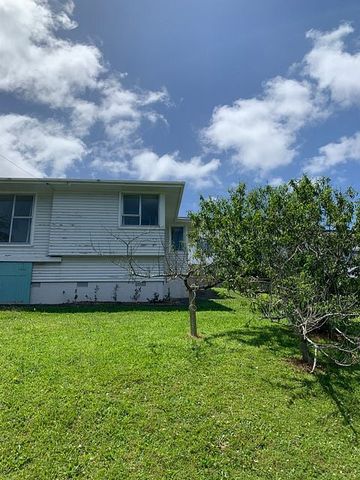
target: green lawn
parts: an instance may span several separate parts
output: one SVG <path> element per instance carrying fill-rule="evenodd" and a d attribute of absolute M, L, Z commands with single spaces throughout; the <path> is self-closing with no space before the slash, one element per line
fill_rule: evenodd
<path fill-rule="evenodd" d="M 203 338 L 197 341 L 189 339 L 186 309 L 180 307 L 148 306 L 135 308 L 123 306 L 68 307 L 38 310 L 32 309 L 0 310 L 0 479 L 142 479 L 146 480 L 237 479 L 360 479 L 360 470 L 358 434 L 360 430 L 360 370 L 309 374 L 298 369 L 288 360 L 297 356 L 296 344 L 285 326 L 262 320 L 250 311 L 245 300 L 235 297 L 203 302 L 198 313 L 199 328 Z"/>

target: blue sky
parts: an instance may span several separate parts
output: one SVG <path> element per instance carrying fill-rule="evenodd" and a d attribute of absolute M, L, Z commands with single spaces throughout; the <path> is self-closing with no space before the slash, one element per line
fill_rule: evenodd
<path fill-rule="evenodd" d="M 68 1 L 0 0 L 0 176 L 61 176 L 83 178 L 129 178 L 153 180 L 185 180 L 187 184 L 182 213 L 195 208 L 200 195 L 220 195 L 241 180 L 253 185 L 266 183 L 277 184 L 307 172 L 312 176 L 327 175 L 340 187 L 352 185 L 360 190 L 359 168 L 360 156 L 360 5 L 358 1 L 234 0 L 82 0 Z"/>

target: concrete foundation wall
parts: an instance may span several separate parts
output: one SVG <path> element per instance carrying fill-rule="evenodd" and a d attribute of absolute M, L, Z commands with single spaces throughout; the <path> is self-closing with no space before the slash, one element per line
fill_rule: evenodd
<path fill-rule="evenodd" d="M 185 287 L 184 282 L 180 279 L 176 279 L 174 280 L 169 280 L 165 285 L 165 289 L 168 291 L 164 293 L 170 294 L 170 298 L 175 299 L 187 298 L 188 297 L 188 293 Z"/>
<path fill-rule="evenodd" d="M 164 281 L 151 281 L 141 282 L 39 282 L 33 282 L 31 285 L 30 304 L 57 304 L 83 302 L 147 302 L 156 298 L 163 299 L 168 292 L 164 285 Z"/>

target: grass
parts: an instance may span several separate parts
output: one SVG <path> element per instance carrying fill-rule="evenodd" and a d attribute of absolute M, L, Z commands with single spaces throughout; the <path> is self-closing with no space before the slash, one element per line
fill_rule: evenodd
<path fill-rule="evenodd" d="M 185 307 L 156 307 L 100 306 L 1 310 L 0 315 L 0 479 L 81 479 L 206 480 L 229 479 L 359 479 L 360 370 L 335 370 L 311 375 L 296 368 L 289 360 L 297 356 L 297 345 L 285 326 L 263 320 L 251 312 L 245 300 L 235 297 L 204 301 L 199 308 L 198 320 L 202 338 L 194 341 L 187 336 L 188 325 Z"/>

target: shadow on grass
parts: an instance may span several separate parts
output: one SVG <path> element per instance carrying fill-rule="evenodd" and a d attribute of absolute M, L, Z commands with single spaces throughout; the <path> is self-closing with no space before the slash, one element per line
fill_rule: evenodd
<path fill-rule="evenodd" d="M 283 350 L 283 354 L 289 354 L 286 350 L 290 350 L 295 354 L 297 351 L 296 341 L 290 331 L 286 326 L 279 324 L 272 324 L 264 321 L 263 326 L 255 327 L 251 326 L 247 328 L 240 329 L 222 332 L 207 336 L 205 341 L 211 344 L 216 338 L 223 338 L 232 341 L 237 341 L 243 344 L 258 347 L 263 346 L 267 346 L 270 350 L 275 351 Z"/>
<path fill-rule="evenodd" d="M 297 390 L 294 389 L 290 402 L 294 402 L 299 397 L 305 398 L 314 395 L 314 383 L 318 384 L 325 395 L 331 400 L 342 419 L 344 425 L 348 427 L 353 434 L 355 443 L 358 444 L 359 440 L 359 433 L 354 420 L 359 418 L 360 410 L 359 403 L 360 387 L 360 370 L 356 367 L 351 367 L 344 369 L 336 366 L 323 364 L 323 370 L 318 370 L 314 376 L 314 381 L 305 378 L 297 379 Z M 307 374 L 308 378 L 311 375 Z"/>
<path fill-rule="evenodd" d="M 297 370 L 290 384 L 287 376 L 285 381 L 280 378 L 275 382 L 267 379 L 275 387 L 282 388 L 290 393 L 290 404 L 294 403 L 298 398 L 308 398 L 316 396 L 316 385 L 318 385 L 324 394 L 331 400 L 346 426 L 352 431 L 356 445 L 359 439 L 359 434 L 353 420 L 360 417 L 360 366 L 341 368 L 324 361 L 314 375 L 304 371 Z M 300 357 L 297 340 L 287 325 L 269 323 L 264 325 L 260 326 L 227 331 L 211 335 L 204 339 L 210 345 L 219 338 L 231 341 L 237 341 L 242 344 L 257 347 L 266 347 L 271 351 L 285 359 Z"/>
<path fill-rule="evenodd" d="M 357 443 L 359 439 L 359 434 L 354 424 L 354 418 L 359 416 L 360 411 L 359 406 L 359 402 L 356 394 L 359 394 L 360 376 L 360 372 L 359 368 L 350 368 L 345 371 L 329 367 L 325 373 L 320 373 L 317 377 L 319 383 L 324 393 L 331 398 L 342 418 L 345 425 L 349 427 L 353 433 Z"/>
<path fill-rule="evenodd" d="M 211 289 L 200 291 L 197 293 L 199 299 L 232 299 L 237 298 L 232 294 L 234 293 L 227 290 L 218 288 L 219 289 Z"/>
<path fill-rule="evenodd" d="M 186 300 L 176 302 L 140 303 L 136 304 L 132 303 L 100 303 L 102 302 L 92 303 L 64 304 L 58 305 L 29 305 L 23 306 L 19 305 L 15 306 L 11 305 L 0 305 L 0 310 L 24 311 L 33 312 L 33 311 L 51 313 L 86 313 L 107 312 L 111 313 L 116 312 L 154 311 L 169 312 L 182 311 L 186 312 L 188 309 L 188 302 Z M 234 309 L 210 299 L 202 299 L 198 301 L 197 311 L 234 311 Z"/>

